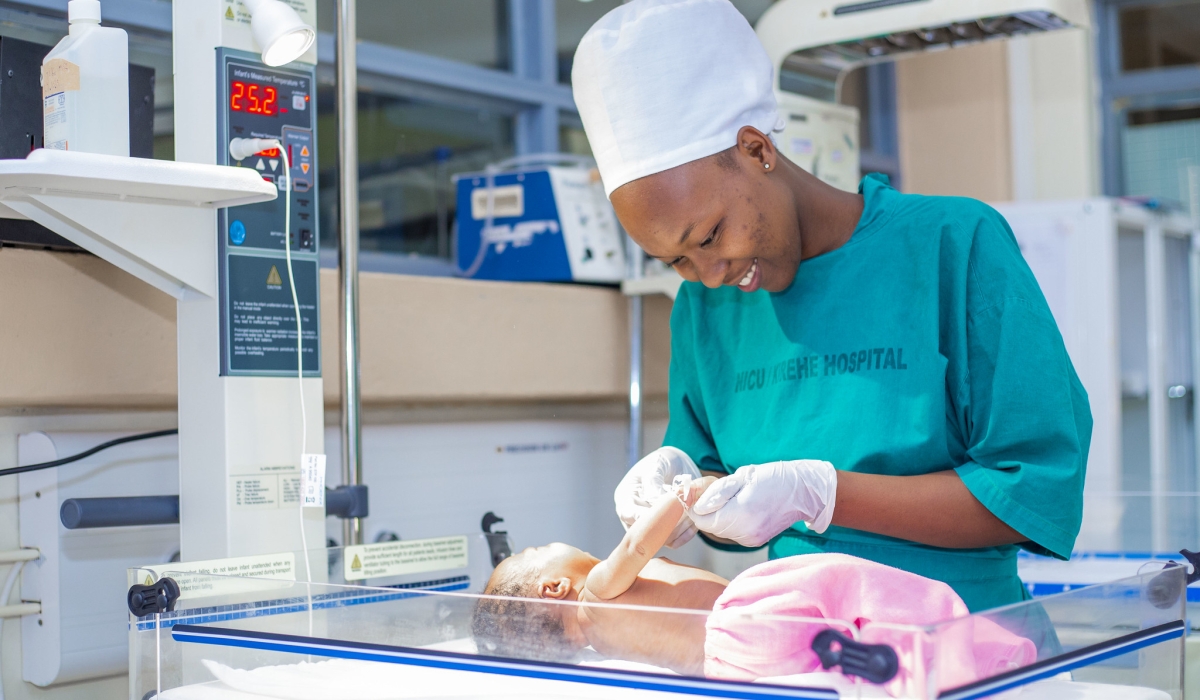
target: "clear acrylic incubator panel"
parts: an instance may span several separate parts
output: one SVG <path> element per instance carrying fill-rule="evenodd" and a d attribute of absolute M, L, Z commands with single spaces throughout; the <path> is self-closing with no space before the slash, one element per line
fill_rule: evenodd
<path fill-rule="evenodd" d="M 257 700 L 266 698 L 384 700 L 407 698 L 656 698 L 694 696 L 740 698 L 912 698 L 958 700 L 983 697 L 1158 700 L 1181 699 L 1186 569 L 1177 565 L 928 626 L 887 625 L 870 621 L 768 616 L 741 613 L 603 605 L 479 595 L 492 567 L 479 539 L 471 541 L 472 567 L 345 583 L 342 549 L 312 550 L 308 566 L 324 583 L 170 572 L 171 564 L 128 572 L 131 585 L 177 576 L 183 593 L 170 612 L 130 618 L 130 698 L 174 700 Z M 626 628 L 640 637 L 622 640 L 622 652 L 583 646 L 558 632 L 554 621 L 582 613 L 597 621 L 607 615 L 618 638 Z"/>

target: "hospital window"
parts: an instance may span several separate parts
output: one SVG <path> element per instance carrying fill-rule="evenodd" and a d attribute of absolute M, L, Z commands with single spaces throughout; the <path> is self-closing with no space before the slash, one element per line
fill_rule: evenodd
<path fill-rule="evenodd" d="M 452 257 L 456 191 L 451 177 L 456 174 L 482 170 L 486 164 L 514 155 L 513 116 L 485 106 L 451 105 L 405 97 L 360 92 L 358 102 L 360 247 L 364 254 L 381 253 L 399 254 L 411 258 L 430 258 L 424 265 L 410 265 L 405 271 L 448 274 L 447 264 L 437 264 Z M 337 214 L 336 122 L 333 89 L 327 86 L 318 93 L 321 178 L 322 247 L 331 252 L 336 249 Z"/>
<path fill-rule="evenodd" d="M 359 40 L 397 47 L 487 68 L 510 70 L 508 0 L 357 0 L 357 31 Z M 321 30 L 333 32 L 335 28 L 336 8 L 335 0 L 318 0 L 318 23 Z"/>
<path fill-rule="evenodd" d="M 1103 180 L 1105 195 L 1150 197 L 1169 206 L 1200 207 L 1200 76 L 1194 67 L 1200 63 L 1200 0 L 1179 0 L 1150 2 L 1146 0 L 1101 0 L 1095 4 L 1101 39 L 1098 43 L 1102 93 Z"/>
<path fill-rule="evenodd" d="M 575 49 L 587 30 L 603 15 L 622 4 L 621 0 L 593 0 L 586 2 L 579 0 L 557 0 L 555 5 L 557 74 L 559 83 L 569 84 Z"/>
<path fill-rule="evenodd" d="M 559 83 L 569 84 L 574 52 L 580 40 L 591 26 L 606 13 L 622 4 L 622 0 L 556 0 L 555 9 L 557 72 Z M 731 0 L 733 5 L 743 14 L 751 25 L 755 24 L 761 16 L 776 0 Z"/>
<path fill-rule="evenodd" d="M 562 112 L 559 117 L 559 134 L 560 150 L 565 153 L 592 157 L 592 151 L 583 128 L 582 121 L 576 113 Z"/>
<path fill-rule="evenodd" d="M 1200 43 L 1197 36 L 1197 29 L 1200 25 L 1200 2 L 1191 1 L 1125 6 L 1118 9 L 1121 38 L 1120 58 L 1122 71 L 1133 71 L 1200 63 Z"/>
<path fill-rule="evenodd" d="M 1200 0 L 1096 0 L 1094 15 L 1098 30 L 1097 65 L 1101 80 L 1102 174 L 1104 195 L 1140 197 L 1164 208 L 1200 211 L 1200 70 Z M 1122 228 L 1118 237 L 1118 296 L 1120 303 L 1121 422 L 1121 491 L 1126 492 L 1126 508 L 1119 521 L 1124 550 L 1150 548 L 1150 529 L 1145 527 L 1155 508 L 1149 495 L 1154 486 L 1151 471 L 1150 373 L 1146 336 L 1147 283 L 1155 282 L 1165 294 L 1164 379 L 1167 385 L 1165 488 L 1173 494 L 1164 505 L 1172 541 L 1178 534 L 1194 539 L 1199 516 L 1196 500 L 1188 495 L 1197 491 L 1194 413 L 1196 409 L 1191 344 L 1191 308 L 1196 302 L 1190 290 L 1190 242 L 1184 237 L 1166 236 L 1162 280 L 1147 280 L 1146 242 L 1143 232 Z"/>

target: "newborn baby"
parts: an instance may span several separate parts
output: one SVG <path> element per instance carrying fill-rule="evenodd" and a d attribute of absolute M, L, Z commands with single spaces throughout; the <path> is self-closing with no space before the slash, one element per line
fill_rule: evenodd
<path fill-rule="evenodd" d="M 683 476 L 628 531 L 619 546 L 604 560 L 560 542 L 525 550 L 499 563 L 486 586 L 485 595 L 502 597 L 480 599 L 474 614 L 473 631 L 481 654 L 569 662 L 587 645 L 606 657 L 653 664 L 686 675 L 745 680 L 805 673 L 821 669 L 810 642 L 817 633 L 831 626 L 845 632 L 847 623 L 862 627 L 868 623 L 927 624 L 968 615 L 966 606 L 948 585 L 877 563 L 841 554 L 816 554 L 783 558 L 753 567 L 730 582 L 710 572 L 656 557 L 682 515 L 716 479 L 709 476 L 692 482 Z M 975 619 L 960 641 L 937 651 L 939 687 L 953 687 L 1036 661 L 1034 644 L 984 619 Z M 915 659 L 911 633 L 890 630 L 863 641 L 890 643 L 900 655 L 902 669 L 888 691 L 905 693 L 931 659 Z M 528 604 L 518 598 L 579 602 L 584 605 Z M 647 611 L 644 606 L 704 611 L 688 614 Z"/>

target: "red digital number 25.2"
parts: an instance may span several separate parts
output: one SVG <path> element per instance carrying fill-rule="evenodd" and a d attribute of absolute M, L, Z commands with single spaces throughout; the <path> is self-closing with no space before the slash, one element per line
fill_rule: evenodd
<path fill-rule="evenodd" d="M 231 85 L 230 107 L 232 111 L 246 111 L 250 113 L 271 116 L 276 115 L 277 99 L 277 90 L 270 86 L 265 87 L 252 83 L 248 85 L 240 81 L 234 81 Z M 262 97 L 258 93 L 261 89 L 263 93 Z M 249 104 L 245 104 L 248 100 Z"/>

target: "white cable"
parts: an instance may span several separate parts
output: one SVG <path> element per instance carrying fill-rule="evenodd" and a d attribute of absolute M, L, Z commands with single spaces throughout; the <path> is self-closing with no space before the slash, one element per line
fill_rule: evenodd
<path fill-rule="evenodd" d="M 302 436 L 299 468 L 304 469 L 303 460 L 307 450 L 307 421 L 303 381 L 302 328 L 301 312 L 294 278 L 290 244 L 291 206 L 292 183 L 291 179 L 290 160 L 285 146 L 277 139 L 250 139 L 236 138 L 230 141 L 229 150 L 230 156 L 236 161 L 244 160 L 264 150 L 275 148 L 279 149 L 284 164 L 285 188 L 285 255 L 287 272 L 295 313 L 297 337 L 297 375 L 299 384 L 300 410 L 302 422 Z M 306 576 L 306 596 L 308 612 L 309 634 L 312 635 L 313 627 L 311 586 L 312 579 L 311 567 L 304 524 L 303 494 L 301 491 L 300 520 L 300 531 Z"/>
<path fill-rule="evenodd" d="M 7 605 L 13 589 L 18 578 L 20 572 L 25 562 L 19 561 L 14 563 L 6 579 L 2 590 L 0 590 L 0 606 Z M 2 660 L 3 626 L 4 618 L 0 618 L 0 660 Z M 3 675 L 2 670 L 0 670 L 0 700 L 4 700 L 4 694 Z"/>
<path fill-rule="evenodd" d="M 299 386 L 300 410 L 302 421 L 302 434 L 300 467 L 304 469 L 303 460 L 307 452 L 307 421 L 303 381 L 302 328 L 301 312 L 294 277 L 290 246 L 291 202 L 292 185 L 290 163 L 286 149 L 280 144 L 279 148 L 284 162 L 286 178 L 285 201 L 285 252 L 287 272 L 295 311 L 297 338 L 297 374 Z M 300 530 L 306 575 L 306 596 L 308 611 L 309 636 L 313 635 L 313 619 L 311 585 L 312 578 L 310 561 L 304 524 L 304 514 L 303 495 L 301 492 L 300 519 Z"/>

